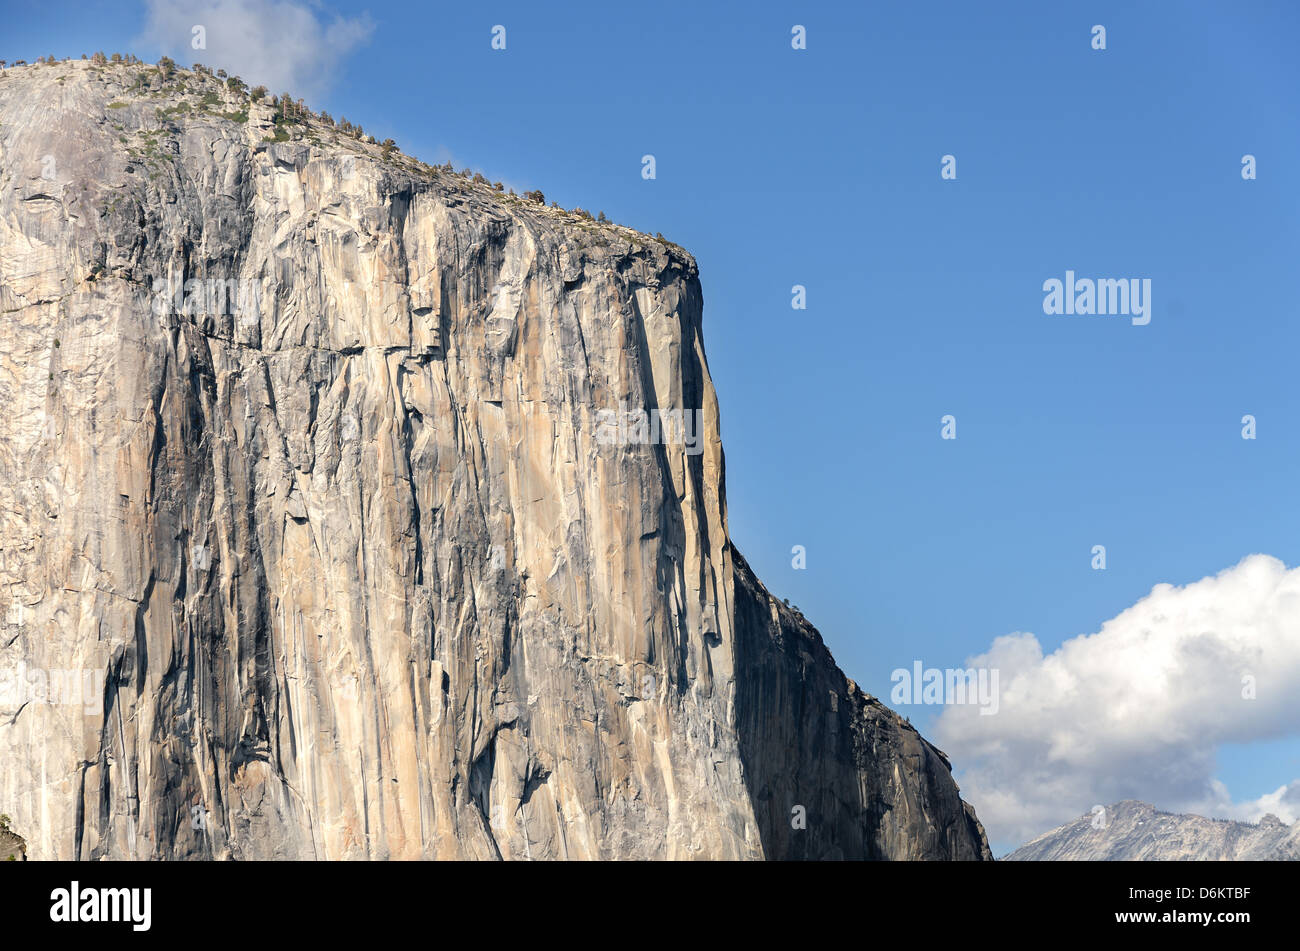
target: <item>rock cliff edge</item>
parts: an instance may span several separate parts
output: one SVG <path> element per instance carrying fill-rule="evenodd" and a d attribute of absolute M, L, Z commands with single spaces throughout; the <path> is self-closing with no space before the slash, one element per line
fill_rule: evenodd
<path fill-rule="evenodd" d="M 896 715 L 844 677 L 810 624 L 766 592 L 729 540 L 717 403 L 703 349 L 701 289 L 694 258 L 672 243 L 516 197 L 345 135 L 311 114 L 291 122 L 202 72 L 71 62 L 0 70 L 0 661 L 12 688 L 0 697 L 0 804 L 33 859 L 162 858 L 989 858 L 982 827 L 960 798 L 946 758 Z M 601 439 L 602 414 L 645 410 L 699 421 L 658 440 Z"/>

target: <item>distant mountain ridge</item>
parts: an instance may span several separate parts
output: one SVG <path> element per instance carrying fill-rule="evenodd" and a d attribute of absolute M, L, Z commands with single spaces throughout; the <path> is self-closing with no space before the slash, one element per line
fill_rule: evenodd
<path fill-rule="evenodd" d="M 1162 812 L 1145 802 L 1127 800 L 1105 807 L 1104 813 L 1089 813 L 1044 834 L 1003 857 L 1005 861 L 1145 861 L 1168 860 L 1217 861 L 1246 860 L 1300 860 L 1300 822 L 1288 826 L 1275 815 L 1267 814 L 1257 824 Z"/>

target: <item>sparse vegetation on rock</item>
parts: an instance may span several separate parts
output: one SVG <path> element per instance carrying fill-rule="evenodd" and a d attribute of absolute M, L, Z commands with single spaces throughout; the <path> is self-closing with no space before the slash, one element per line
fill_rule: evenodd
<path fill-rule="evenodd" d="M 375 146 L 370 154 L 377 160 L 414 174 L 460 178 L 466 187 L 480 189 L 505 203 L 516 204 L 522 201 L 547 210 L 547 201 L 541 189 L 527 190 L 518 195 L 501 181 L 489 178 L 481 171 L 463 167 L 458 173 L 449 162 L 434 166 L 404 154 L 390 136 L 380 141 L 343 116 L 336 121 L 326 110 L 315 114 L 302 100 L 285 91 L 273 97 L 263 84 L 250 88 L 240 77 L 196 61 L 188 70 L 178 66 L 170 57 L 162 56 L 152 67 L 131 54 L 95 52 L 81 58 L 93 73 L 110 67 L 139 67 L 123 88 L 130 95 L 107 104 L 110 110 L 125 110 L 139 100 L 158 100 L 151 114 L 170 124 L 186 116 L 210 116 L 241 124 L 248 123 L 252 106 L 270 101 L 273 111 L 263 142 L 270 144 L 300 141 L 321 146 L 330 134 L 343 136 L 364 147 Z M 566 212 L 553 200 L 548 208 L 599 226 L 619 229 L 636 245 L 637 233 L 614 224 L 603 211 L 594 216 L 581 207 Z M 657 234 L 654 238 L 667 248 L 678 247 Z M 40 57 L 41 65 L 58 63 L 54 56 Z M 155 165 L 148 178 L 156 179 L 162 171 Z M 12 65 L 27 65 L 22 59 Z"/>

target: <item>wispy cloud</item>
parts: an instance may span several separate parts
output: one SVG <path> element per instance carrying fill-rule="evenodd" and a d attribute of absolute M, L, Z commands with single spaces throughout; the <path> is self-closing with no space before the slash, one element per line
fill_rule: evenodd
<path fill-rule="evenodd" d="M 342 59 L 369 40 L 374 28 L 367 14 L 355 18 L 329 17 L 315 4 L 276 0 L 147 0 L 147 20 L 141 39 L 156 46 L 183 66 L 197 61 L 241 77 L 250 85 L 264 84 L 274 92 L 288 92 L 301 97 L 316 97 L 327 89 Z M 195 49 L 196 27 L 200 28 L 205 48 Z"/>
<path fill-rule="evenodd" d="M 975 707 L 949 706 L 936 722 L 936 738 L 958 766 L 963 789 L 995 842 L 1019 844 L 1098 805 L 1132 797 L 1166 810 L 1251 820 L 1271 811 L 1287 822 L 1300 818 L 1300 781 L 1255 800 L 1235 803 L 1226 787 L 1215 779 L 1217 750 L 1221 745 L 1300 735 L 1300 572 L 1267 555 L 1253 555 L 1221 573 L 1182 587 L 1163 584 L 1092 634 L 1076 637 L 1046 656 L 1034 634 L 1018 633 L 997 638 L 988 652 L 968 663 L 1000 669 L 1002 688 L 998 715 L 982 717 Z"/>

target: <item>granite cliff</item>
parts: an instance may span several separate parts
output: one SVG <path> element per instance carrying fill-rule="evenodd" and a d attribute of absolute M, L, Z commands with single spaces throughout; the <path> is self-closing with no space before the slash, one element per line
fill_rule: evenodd
<path fill-rule="evenodd" d="M 703 349 L 701 288 L 694 258 L 672 243 L 502 191 L 347 133 L 322 117 L 252 97 L 204 71 L 73 61 L 0 70 L 0 495 L 0 765 L 0 805 L 33 858 L 713 858 L 988 859 L 984 833 L 938 750 L 839 671 L 815 629 L 764 589 L 729 540 L 718 407 Z M 663 424 L 643 439 L 640 412 Z"/>

